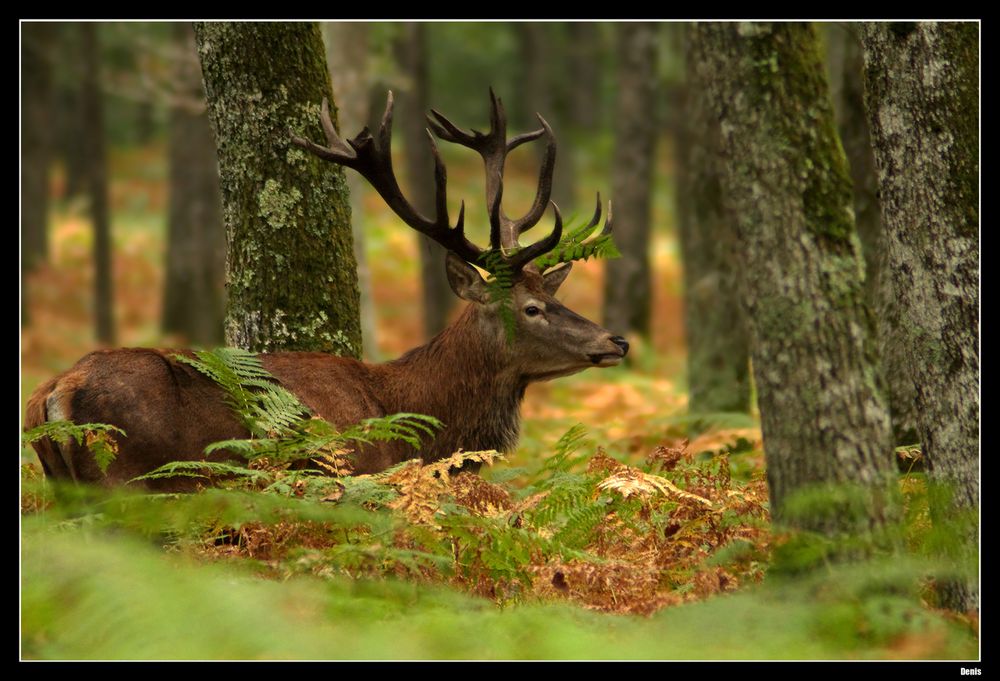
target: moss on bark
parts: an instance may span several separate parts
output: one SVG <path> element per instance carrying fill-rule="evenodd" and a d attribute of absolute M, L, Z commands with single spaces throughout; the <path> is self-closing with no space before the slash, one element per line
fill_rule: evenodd
<path fill-rule="evenodd" d="M 323 98 L 333 101 L 319 26 L 311 23 L 230 23 L 196 23 L 196 35 L 219 158 L 225 222 L 228 234 L 226 343 L 256 351 L 317 350 L 358 357 L 361 346 L 357 276 L 350 229 L 350 211 L 343 169 L 306 154 L 289 143 L 291 133 L 322 140 L 318 109 Z"/>
<path fill-rule="evenodd" d="M 752 334 L 752 357 L 766 453 L 773 514 L 777 521 L 824 532 L 878 528 L 895 515 L 891 495 L 892 451 L 886 402 L 878 386 L 872 320 L 865 302 L 860 244 L 854 229 L 850 178 L 836 130 L 815 28 L 804 24 L 708 24 L 698 24 L 693 28 L 694 64 L 716 118 L 720 121 L 723 197 L 737 220 L 742 288 Z M 813 507 L 789 503 L 795 496 L 832 484 L 867 490 L 862 515 L 801 514 L 793 510 Z"/>
<path fill-rule="evenodd" d="M 892 286 L 902 318 L 896 342 L 903 346 L 909 378 L 915 385 L 920 438 L 932 480 L 948 489 L 947 501 L 931 503 L 935 522 L 947 523 L 978 511 L 980 491 L 979 468 L 979 268 L 978 55 L 979 27 L 974 23 L 919 23 L 906 25 L 866 24 L 862 27 L 866 76 L 866 100 L 877 164 Z M 963 610 L 977 606 L 974 584 L 954 585 L 944 591 L 947 604 Z M 978 548 L 974 523 L 961 533 L 963 555 L 972 565 Z"/>

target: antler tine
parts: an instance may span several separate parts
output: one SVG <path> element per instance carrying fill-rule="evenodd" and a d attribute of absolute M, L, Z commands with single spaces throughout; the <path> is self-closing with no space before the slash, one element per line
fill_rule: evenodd
<path fill-rule="evenodd" d="M 429 124 L 435 134 L 443 140 L 474 148 L 477 131 L 467 132 L 457 126 L 435 109 L 431 109 L 431 112 L 426 117 Z"/>
<path fill-rule="evenodd" d="M 609 199 L 608 205 L 607 214 L 605 225 L 600 234 L 602 236 L 607 235 L 611 233 L 613 228 L 613 222 L 612 203 Z"/>
<path fill-rule="evenodd" d="M 534 141 L 546 133 L 546 128 L 541 128 L 531 132 L 519 134 L 507 142 L 507 152 L 509 153 L 521 145 L 527 142 Z"/>
<path fill-rule="evenodd" d="M 602 211 L 601 198 L 600 193 L 598 190 L 596 197 L 595 211 L 589 223 L 584 228 L 584 230 L 589 230 L 595 227 L 599 222 L 601 217 Z M 606 225 L 604 229 L 608 229 Z"/>
<path fill-rule="evenodd" d="M 499 172 L 494 180 L 495 191 L 493 191 L 489 206 L 490 236 L 491 249 L 496 250 L 506 250 L 517 246 L 516 234 L 512 238 L 509 233 L 504 233 L 504 220 L 502 214 L 501 206 L 503 191 L 503 183 L 502 176 Z"/>
<path fill-rule="evenodd" d="M 291 133 L 292 141 L 298 146 L 307 150 L 323 159 L 354 168 L 358 159 L 355 149 L 338 136 L 330 117 L 328 100 L 324 98 L 321 105 L 320 121 L 327 139 L 328 147 L 323 147 L 314 143 L 310 140 L 303 138 Z"/>
<path fill-rule="evenodd" d="M 551 202 L 555 215 L 555 224 L 551 233 L 546 237 L 518 251 L 512 256 L 508 258 L 508 264 L 512 271 L 517 272 L 530 263 L 536 258 L 550 251 L 556 247 L 561 239 L 563 226 L 561 214 L 555 202 Z"/>
<path fill-rule="evenodd" d="M 535 198 L 531 208 L 522 218 L 513 221 L 512 231 L 517 235 L 522 234 L 536 225 L 543 216 L 551 197 L 552 185 L 556 156 L 556 144 L 554 134 L 550 126 L 540 114 L 536 114 L 542 125 L 541 130 L 521 136 L 537 139 L 543 135 L 547 137 L 546 151 L 542 161 L 539 173 L 539 183 Z M 518 137 L 508 145 L 508 150 L 512 148 Z"/>
<path fill-rule="evenodd" d="M 361 174 L 379 194 L 390 208 L 410 227 L 426 235 L 468 262 L 476 263 L 483 251 L 464 236 L 464 202 L 455 227 L 449 225 L 446 191 L 446 170 L 435 145 L 431 139 L 432 152 L 435 158 L 436 214 L 434 221 L 426 218 L 409 203 L 403 195 L 393 170 L 391 155 L 391 139 L 393 104 L 393 96 L 390 90 L 378 134 L 377 144 L 367 128 L 346 143 L 337 135 L 329 114 L 329 106 L 325 98 L 321 110 L 320 120 L 329 146 L 323 147 L 293 134 L 292 143 L 326 160 L 352 168 Z"/>
<path fill-rule="evenodd" d="M 447 171 L 431 132 L 429 129 L 426 130 L 435 166 L 435 189 L 436 209 L 437 215 L 447 215 Z M 463 222 L 464 212 L 464 201 L 463 204 L 463 209 L 460 214 L 456 229 L 460 229 L 464 228 Z"/>

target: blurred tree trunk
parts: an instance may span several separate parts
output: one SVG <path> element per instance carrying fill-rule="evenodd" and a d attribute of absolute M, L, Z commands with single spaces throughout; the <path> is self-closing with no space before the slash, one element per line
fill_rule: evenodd
<path fill-rule="evenodd" d="M 434 164 L 427 137 L 425 116 L 428 111 L 427 29 L 424 23 L 406 23 L 399 26 L 400 31 L 395 44 L 396 58 L 405 82 L 397 102 L 399 112 L 398 119 L 405 150 L 405 163 L 409 198 L 417 210 L 426 215 L 434 215 L 435 187 L 433 178 Z M 434 336 L 445 328 L 449 311 L 455 299 L 447 280 L 445 269 L 445 248 L 423 235 L 418 235 L 423 296 L 423 313 L 425 336 Z"/>
<path fill-rule="evenodd" d="M 340 104 L 339 114 L 341 127 L 346 136 L 353 136 L 367 125 L 369 117 L 368 24 L 360 22 L 324 22 L 324 30 L 327 62 L 329 67 L 334 97 Z M 365 247 L 364 216 L 362 201 L 363 179 L 356 173 L 347 173 L 346 177 L 350 195 L 354 252 L 358 267 L 361 327 L 364 357 L 372 361 L 379 360 L 378 340 L 371 274 Z"/>
<path fill-rule="evenodd" d="M 604 325 L 618 334 L 633 332 L 647 337 L 650 331 L 651 287 L 650 254 L 651 191 L 657 134 L 657 81 L 656 77 L 658 25 L 646 23 L 618 24 L 618 90 L 616 111 L 612 190 L 614 211 L 615 241 L 622 255 L 621 259 L 607 260 L 604 305 Z"/>
<path fill-rule="evenodd" d="M 721 179 L 719 128 L 706 100 L 704 87 L 695 68 L 697 55 L 690 55 L 687 60 L 687 79 L 678 96 L 669 98 L 679 115 L 673 115 L 677 182 L 678 224 L 683 258 L 685 325 L 689 395 L 688 410 L 692 413 L 733 412 L 750 413 L 749 347 L 749 331 L 739 295 L 738 241 L 734 217 L 726 211 L 720 183 Z"/>
<path fill-rule="evenodd" d="M 53 24 L 40 22 L 27 22 L 21 25 L 21 74 L 22 78 L 21 121 L 21 322 L 26 325 L 29 321 L 26 275 L 48 257 L 48 235 L 49 171 L 51 163 L 52 137 L 53 128 L 51 112 L 54 104 L 52 93 L 52 65 L 55 34 Z"/>
<path fill-rule="evenodd" d="M 879 211 L 878 190 L 873 151 L 864 104 L 863 57 L 856 25 L 827 25 L 826 40 L 835 112 L 854 187 L 854 207 L 856 224 L 865 259 L 866 279 L 866 298 L 875 315 L 882 375 L 887 393 L 893 427 L 894 442 L 898 445 L 909 445 L 917 442 L 915 387 L 905 368 L 905 345 L 899 343 L 901 322 L 900 311 L 888 277 L 884 272 L 887 253 Z"/>
<path fill-rule="evenodd" d="M 93 249 L 95 272 L 94 305 L 96 336 L 98 341 L 106 345 L 113 345 L 115 341 L 113 309 L 111 234 L 106 139 L 104 127 L 103 94 L 101 87 L 101 59 L 99 39 L 97 33 L 98 25 L 94 23 L 79 23 L 82 73 L 81 80 L 81 114 L 83 121 L 83 139 L 77 142 L 85 147 L 87 164 L 86 184 L 94 233 Z"/>
<path fill-rule="evenodd" d="M 319 120 L 319 106 L 324 97 L 331 101 L 331 117 L 336 116 L 320 30 L 316 23 L 198 23 L 194 24 L 209 110 L 219 155 L 219 167 L 228 245 L 226 343 L 252 351 L 315 350 L 357 357 L 361 351 L 357 272 L 350 229 L 350 209 L 343 169 L 291 145 L 290 131 L 315 140 L 324 139 Z"/>
<path fill-rule="evenodd" d="M 86 192 L 87 182 L 87 147 L 82 141 L 85 135 L 83 126 L 82 107 L 82 82 L 81 73 L 82 65 L 78 60 L 64 60 L 55 61 L 53 74 L 56 100 L 52 113 L 56 134 L 57 154 L 64 162 L 65 179 L 63 198 L 70 199 Z M 82 36 L 78 23 L 52 23 L 56 35 L 58 54 L 82 55 L 81 40 Z"/>
<path fill-rule="evenodd" d="M 565 86 L 567 65 L 561 62 L 562 52 L 556 44 L 559 38 L 557 31 L 563 27 L 555 23 L 522 22 L 517 24 L 522 64 L 524 91 L 509 94 L 518 99 L 519 124 L 528 130 L 538 129 L 539 125 L 536 114 L 541 114 L 550 125 L 558 139 L 564 140 L 560 146 L 561 152 L 553 174 L 552 198 L 560 207 L 565 215 L 572 214 L 575 204 L 574 198 L 576 181 L 574 145 L 570 141 L 572 132 L 570 123 L 571 117 L 565 114 L 562 94 Z M 545 145 L 533 144 L 539 163 L 545 154 Z"/>
<path fill-rule="evenodd" d="M 601 74 L 600 60 L 601 35 L 597 24 L 592 22 L 573 22 L 568 25 L 569 55 L 569 66 L 568 70 L 569 82 L 569 104 L 568 119 L 576 133 L 594 133 L 600 125 Z"/>
<path fill-rule="evenodd" d="M 136 142 L 140 145 L 147 145 L 152 141 L 155 130 L 155 111 L 152 100 L 147 100 L 136 102 L 135 122 Z"/>
<path fill-rule="evenodd" d="M 864 299 L 863 264 L 853 222 L 851 184 L 836 130 L 815 28 L 804 24 L 701 23 L 692 27 L 689 55 L 720 127 L 722 193 L 737 220 L 742 288 L 752 335 L 752 357 L 766 453 L 772 515 L 777 522 L 819 532 L 867 531 L 894 518 L 892 444 L 887 406 L 875 380 L 876 355 L 871 316 Z M 789 501 L 798 493 L 834 485 L 840 488 L 820 503 L 800 504 L 794 513 Z"/>
<path fill-rule="evenodd" d="M 866 99 L 876 157 L 892 289 L 900 310 L 899 342 L 905 346 L 906 368 L 915 385 L 920 439 L 932 478 L 950 493 L 950 502 L 932 495 L 932 518 L 942 522 L 977 514 L 980 494 L 979 467 L 979 245 L 978 26 L 974 23 L 886 23 L 862 25 L 865 62 Z M 964 611 L 979 607 L 975 581 L 945 583 L 941 597 L 946 606 Z M 958 530 L 963 552 L 974 566 L 978 539 L 974 521 Z"/>
<path fill-rule="evenodd" d="M 162 330 L 166 333 L 180 333 L 189 342 L 205 346 L 224 343 L 225 297 L 225 237 L 215 144 L 205 106 L 205 101 L 193 30 L 188 22 L 173 24 L 177 52 L 174 80 L 177 91 L 169 113 L 168 159 L 169 163 L 169 181 L 168 230 Z"/>

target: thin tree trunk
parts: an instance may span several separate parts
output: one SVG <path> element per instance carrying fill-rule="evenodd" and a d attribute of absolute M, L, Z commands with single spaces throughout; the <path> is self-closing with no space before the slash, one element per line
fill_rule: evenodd
<path fill-rule="evenodd" d="M 888 267 L 901 318 L 896 341 L 903 345 L 909 377 L 915 385 L 921 446 L 929 464 L 931 480 L 947 490 L 948 500 L 932 494 L 932 518 L 941 523 L 959 519 L 956 541 L 961 544 L 959 554 L 974 566 L 979 543 L 974 522 L 960 523 L 964 516 L 974 516 L 979 506 L 979 251 L 978 68 L 979 32 L 976 23 L 870 23 L 862 26 L 865 61 L 866 100 L 873 139 L 888 248 Z M 979 607 L 975 579 L 945 583 L 941 599 L 949 607 L 964 610 Z"/>
<path fill-rule="evenodd" d="M 777 522 L 815 531 L 864 531 L 877 528 L 894 517 L 892 446 L 887 406 L 875 379 L 876 357 L 871 316 L 864 301 L 863 262 L 854 226 L 850 178 L 837 136 L 815 28 L 804 24 L 695 24 L 689 54 L 720 127 L 722 156 L 722 193 L 737 220 L 742 288 L 752 334 L 752 357 L 765 446 L 772 513 Z M 822 503 L 792 505 L 816 487 L 830 490 Z"/>
<path fill-rule="evenodd" d="M 290 144 L 291 132 L 317 140 L 324 139 L 319 120 L 319 105 L 324 98 L 333 101 L 320 29 L 315 23 L 218 23 L 195 23 L 210 116 L 216 139 L 228 242 L 226 343 L 253 351 L 316 350 L 357 357 L 361 351 L 357 272 L 350 229 L 349 201 L 342 168 L 315 158 Z"/>
<path fill-rule="evenodd" d="M 140 145 L 147 145 L 152 141 L 155 131 L 155 109 L 152 101 L 148 100 L 144 100 L 135 103 L 135 128 L 136 142 Z"/>
<path fill-rule="evenodd" d="M 880 369 L 889 402 L 895 444 L 910 445 L 917 442 L 915 388 L 905 368 L 905 347 L 896 341 L 901 323 L 899 308 L 884 266 L 887 254 L 879 210 L 877 179 L 873 152 L 864 104 L 863 57 L 856 25 L 829 25 L 826 33 L 833 99 L 840 135 L 849 164 L 854 190 L 854 207 L 856 224 L 865 259 L 866 279 L 866 298 L 875 315 L 881 362 Z"/>
<path fill-rule="evenodd" d="M 421 23 L 406 23 L 399 27 L 401 32 L 395 44 L 397 60 L 406 84 L 398 99 L 399 119 L 405 151 L 405 165 L 407 173 L 408 194 L 417 210 L 426 215 L 433 215 L 435 195 L 433 176 L 434 163 L 427 137 L 425 116 L 428 111 L 427 26 Z M 446 278 L 444 248 L 427 237 L 419 234 L 418 239 L 420 255 L 424 328 L 426 337 L 434 336 L 445 328 L 450 307 L 455 299 Z"/>
<path fill-rule="evenodd" d="M 696 55 L 687 60 L 688 77 L 678 100 L 670 98 L 678 112 L 674 128 L 677 183 L 678 220 L 684 271 L 685 334 L 687 347 L 689 409 L 691 413 L 735 412 L 750 413 L 749 348 L 749 331 L 739 296 L 738 263 L 738 242 L 734 217 L 725 210 L 721 182 L 719 129 L 705 100 L 704 88 L 694 67 Z"/>
<path fill-rule="evenodd" d="M 600 58 L 601 38 L 598 24 L 591 22 L 573 22 L 568 25 L 569 55 L 569 121 L 576 133 L 591 133 L 596 131 L 600 123 L 601 79 Z"/>
<path fill-rule="evenodd" d="M 651 211 L 651 193 L 658 120 L 656 114 L 656 74 L 658 25 L 645 23 L 629 23 L 618 25 L 618 87 L 612 188 L 616 243 L 622 255 L 621 259 L 607 260 L 604 305 L 604 325 L 618 334 L 633 332 L 648 337 L 650 331 L 651 289 L 651 271 L 649 251 Z"/>
<path fill-rule="evenodd" d="M 189 23 L 174 24 L 177 59 L 174 81 L 180 92 L 172 104 L 169 116 L 168 154 L 170 178 L 170 194 L 168 210 L 168 239 L 162 328 L 165 333 L 180 333 L 189 342 L 201 345 L 216 345 L 224 342 L 225 298 L 225 237 L 215 144 L 207 114 L 193 31 Z"/>
<path fill-rule="evenodd" d="M 327 60 L 335 100 L 340 102 L 340 125 L 347 135 L 354 135 L 366 126 L 369 118 L 368 27 L 367 23 L 355 22 L 349 23 L 325 22 L 324 27 Z M 363 354 L 369 360 L 375 361 L 379 360 L 378 339 L 371 273 L 365 246 L 366 241 L 364 215 L 361 199 L 364 183 L 358 173 L 347 173 L 347 180 L 350 196 L 354 252 L 358 267 L 358 277 L 360 293 L 360 308 Z"/>
<path fill-rule="evenodd" d="M 561 52 L 556 45 L 558 24 L 525 22 L 518 24 L 518 37 L 520 44 L 524 90 L 510 95 L 520 100 L 520 124 L 527 129 L 537 129 L 539 125 L 536 114 L 541 114 L 551 126 L 557 138 L 568 139 L 570 130 L 569 117 L 563 114 L 564 106 L 560 96 L 565 78 L 565 69 L 560 60 Z M 553 174 L 552 199 L 569 215 L 575 205 L 575 165 L 572 145 L 561 145 L 559 158 Z M 535 145 L 539 163 L 545 152 L 545 145 Z"/>
<path fill-rule="evenodd" d="M 29 321 L 26 274 L 48 258 L 48 237 L 49 171 L 51 163 L 52 133 L 52 53 L 55 35 L 51 23 L 23 23 L 21 35 L 21 65 L 22 83 L 21 116 L 21 321 L 26 325 Z"/>
<path fill-rule="evenodd" d="M 87 173 L 87 188 L 94 233 L 93 253 L 94 257 L 94 304 L 96 336 L 98 341 L 106 345 L 113 345 L 115 341 L 113 313 L 111 233 L 106 145 L 106 137 L 104 129 L 103 96 L 101 88 L 101 63 L 100 46 L 97 33 L 98 25 L 93 23 L 79 24 L 81 43 L 81 61 L 83 69 L 81 80 L 81 114 L 83 119 L 84 139 L 79 142 L 86 147 Z"/>
<path fill-rule="evenodd" d="M 87 146 L 83 141 L 85 137 L 82 109 L 82 61 L 78 60 L 67 60 L 69 63 L 57 62 L 58 66 L 53 73 L 56 100 L 52 113 L 56 139 L 56 155 L 63 160 L 65 176 L 62 198 L 69 199 L 85 193 L 87 185 Z M 59 54 L 82 55 L 81 43 L 82 35 L 78 23 L 51 23 L 57 35 L 57 49 Z"/>

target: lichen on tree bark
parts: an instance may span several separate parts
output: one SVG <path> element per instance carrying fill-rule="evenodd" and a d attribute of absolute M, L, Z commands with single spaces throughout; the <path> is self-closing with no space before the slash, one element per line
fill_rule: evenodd
<path fill-rule="evenodd" d="M 704 23 L 693 26 L 696 68 L 720 127 L 723 195 L 737 221 L 742 289 L 752 333 L 751 353 L 761 416 L 774 520 L 820 531 L 863 530 L 880 526 L 893 517 L 892 454 L 887 406 L 876 380 L 876 357 L 871 315 L 864 301 L 863 264 L 853 219 L 851 187 L 844 154 L 837 136 L 815 28 L 807 24 Z M 834 486 L 861 492 L 811 509 L 812 514 L 792 514 L 792 498 L 813 488 Z"/>
<path fill-rule="evenodd" d="M 228 302 L 226 328 L 227 344 L 256 351 L 317 350 L 358 357 L 360 353 L 359 291 L 350 228 L 350 211 L 343 169 L 318 159 L 290 145 L 291 133 L 322 140 L 318 109 L 323 98 L 333 101 L 320 30 L 314 23 L 197 23 L 195 27 L 210 112 L 218 148 L 224 212 L 229 245 L 227 261 Z"/>
<path fill-rule="evenodd" d="M 892 286 L 902 318 L 897 342 L 904 346 L 910 378 L 916 386 L 917 411 L 922 449 L 929 463 L 931 480 L 948 487 L 949 502 L 932 504 L 931 512 L 937 521 L 975 513 L 979 506 L 979 210 L 979 87 L 978 74 L 979 28 L 972 22 L 863 24 L 862 35 L 865 52 L 866 100 L 875 151 Z M 946 595 L 949 606 L 965 609 L 977 606 L 972 581 Z M 974 524 L 968 522 L 962 541 L 965 557 L 975 557 L 978 546 Z"/>

